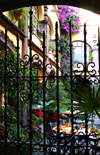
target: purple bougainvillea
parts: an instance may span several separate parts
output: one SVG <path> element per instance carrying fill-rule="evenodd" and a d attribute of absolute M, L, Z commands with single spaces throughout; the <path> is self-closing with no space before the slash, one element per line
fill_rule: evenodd
<path fill-rule="evenodd" d="M 61 24 L 61 25 L 67 32 L 68 34 L 70 31 L 69 22 L 71 19 L 71 27 L 72 33 L 79 33 L 80 31 L 79 32 L 80 26 L 80 18 L 78 9 L 74 7 L 65 5 L 60 5 L 61 12 L 59 13 L 59 17 Z"/>

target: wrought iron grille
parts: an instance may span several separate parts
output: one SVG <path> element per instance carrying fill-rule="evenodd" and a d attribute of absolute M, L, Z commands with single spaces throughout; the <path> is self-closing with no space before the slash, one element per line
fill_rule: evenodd
<path fill-rule="evenodd" d="M 97 135 L 93 133 L 88 134 L 88 118 L 86 117 L 85 121 L 86 129 L 85 133 L 80 133 L 76 135 L 74 133 L 74 115 L 73 111 L 75 107 L 71 106 L 71 116 L 72 134 L 68 134 L 65 132 L 60 132 L 59 112 L 59 79 L 62 78 L 62 80 L 65 76 L 59 76 L 58 52 L 58 25 L 56 22 L 56 44 L 55 42 L 56 48 L 56 73 L 52 68 L 52 64 L 46 64 L 45 59 L 45 32 L 43 32 L 43 63 L 39 58 L 37 54 L 32 55 L 32 11 L 30 11 L 30 53 L 25 55 L 23 60 L 20 59 L 19 52 L 19 34 L 17 34 L 17 60 L 13 65 L 9 58 L 11 58 L 7 50 L 7 25 L 5 31 L 5 60 L 4 64 L 0 64 L 1 65 L 2 75 L 0 75 L 0 80 L 4 83 L 2 91 L 0 90 L 3 95 L 4 93 L 4 127 L 0 128 L 1 135 L 0 138 L 0 145 L 2 152 L 6 151 L 12 151 L 16 150 L 19 154 L 24 155 L 37 155 L 41 154 L 47 155 L 51 154 L 52 155 L 62 155 L 62 154 L 66 155 L 89 154 L 94 155 L 98 154 L 99 150 Z M 66 76 L 66 78 L 70 78 L 70 90 L 73 91 L 73 82 L 77 75 L 77 73 L 83 77 L 85 81 L 85 86 L 87 83 L 87 78 L 91 82 L 94 87 L 99 84 L 99 76 L 94 69 L 90 72 L 87 65 L 86 59 L 86 26 L 84 23 L 84 64 L 78 63 L 77 66 L 78 69 L 73 71 L 72 60 L 72 48 L 71 25 L 71 21 L 70 23 L 70 72 L 71 70 L 70 76 Z M 57 117 L 57 122 L 56 120 L 57 131 L 53 130 L 53 125 L 50 129 L 50 134 L 47 130 L 46 121 L 46 94 L 49 95 L 47 92 L 48 90 L 52 90 L 53 84 L 56 80 L 55 95 L 56 95 Z M 38 127 L 33 130 L 33 126 L 32 109 L 38 104 L 40 97 L 43 101 L 42 104 L 43 108 L 42 113 L 43 111 L 43 133 Z M 9 122 L 9 110 L 8 97 L 10 98 L 14 95 L 15 97 L 15 109 L 11 112 L 16 112 L 16 121 L 15 119 Z M 28 126 L 23 126 L 23 122 L 26 121 L 22 119 L 23 112 L 25 113 L 24 106 L 28 110 L 27 117 Z M 42 64 L 43 68 L 43 77 L 36 74 L 41 67 Z M 94 62 L 90 62 L 89 64 L 93 69 L 95 66 Z M 100 57 L 100 36 L 98 45 L 99 49 L 99 59 Z M 38 83 L 40 78 L 43 78 L 43 84 Z M 47 73 L 47 68 L 51 69 L 52 74 Z M 80 65 L 84 69 L 79 72 Z M 99 71 L 100 69 L 100 58 L 99 60 Z M 9 128 L 9 123 L 11 123 L 11 128 Z M 91 134 L 94 138 L 91 139 Z M 12 70 L 9 69 L 11 66 Z M 22 127 L 24 128 L 22 131 Z M 100 29 L 99 32 L 100 34 Z M 88 71 L 88 76 L 87 74 Z M 72 93 L 71 96 L 72 98 Z"/>

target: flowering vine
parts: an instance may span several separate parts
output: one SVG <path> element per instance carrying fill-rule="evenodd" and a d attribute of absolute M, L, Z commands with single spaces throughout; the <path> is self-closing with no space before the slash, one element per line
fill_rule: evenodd
<path fill-rule="evenodd" d="M 70 50 L 69 43 L 69 39 L 68 39 L 64 37 L 66 36 L 62 35 L 59 40 L 60 51 L 59 51 L 61 54 L 62 55 L 61 60 L 61 67 L 63 71 L 63 75 L 70 73 L 69 68 L 70 70 Z"/>
<path fill-rule="evenodd" d="M 61 5 L 60 8 L 61 12 L 59 13 L 59 17 L 61 24 L 61 25 L 63 28 L 64 29 L 67 31 L 68 34 L 70 31 L 69 23 L 71 19 L 71 29 L 72 33 L 79 33 L 80 31 L 79 32 L 80 26 L 80 18 L 78 9 L 77 9 L 74 7 L 65 5 Z"/>

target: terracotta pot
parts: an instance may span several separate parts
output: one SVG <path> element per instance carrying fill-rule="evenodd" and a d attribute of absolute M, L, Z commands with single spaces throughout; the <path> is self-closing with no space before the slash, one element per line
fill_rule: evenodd
<path fill-rule="evenodd" d="M 21 19 L 22 11 L 15 11 L 14 15 L 15 13 L 15 18 L 16 20 L 20 20 Z"/>
<path fill-rule="evenodd" d="M 43 36 L 39 36 L 40 40 L 43 41 Z"/>
<path fill-rule="evenodd" d="M 43 40 L 41 43 L 43 47 Z M 45 47 L 47 44 L 47 42 L 45 42 Z"/>

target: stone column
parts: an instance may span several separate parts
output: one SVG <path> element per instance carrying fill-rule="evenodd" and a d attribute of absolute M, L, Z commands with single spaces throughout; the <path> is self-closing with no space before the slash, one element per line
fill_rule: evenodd
<path fill-rule="evenodd" d="M 47 42 L 44 43 L 46 43 L 46 47 L 45 52 L 47 56 L 48 54 L 48 50 L 49 50 L 48 46 L 48 42 L 49 38 L 48 39 L 49 33 L 49 28 L 48 17 L 47 10 L 48 12 L 48 8 L 45 4 L 44 9 L 44 29 L 46 36 L 45 37 Z M 47 65 L 49 62 L 49 57 L 47 57 L 46 62 Z"/>
<path fill-rule="evenodd" d="M 22 60 L 24 56 L 24 55 L 28 53 L 28 24 L 28 19 L 25 19 L 26 25 L 25 32 L 25 36 L 26 34 L 27 38 L 25 38 L 23 39 L 22 50 Z"/>

